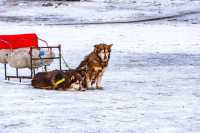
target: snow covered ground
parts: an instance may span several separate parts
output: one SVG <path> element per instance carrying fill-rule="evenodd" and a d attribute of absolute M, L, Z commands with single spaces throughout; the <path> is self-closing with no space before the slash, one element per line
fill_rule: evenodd
<path fill-rule="evenodd" d="M 3 80 L 3 65 L 0 65 L 0 76 L 2 81 L 0 81 L 0 133 L 39 133 L 43 132 L 50 133 L 61 133 L 65 132 L 74 133 L 155 133 L 199 133 L 200 129 L 200 106 L 199 108 L 200 100 L 199 84 L 200 76 L 200 27 L 198 19 L 198 14 L 194 14 L 187 16 L 175 17 L 173 21 L 162 20 L 154 22 L 149 22 L 133 24 L 121 24 L 89 25 L 38 25 L 37 21 L 27 25 L 23 20 L 21 23 L 0 21 L 0 34 L 30 33 L 31 32 L 37 33 L 40 37 L 46 40 L 52 45 L 62 44 L 63 54 L 71 67 L 76 67 L 84 57 L 86 55 L 93 50 L 93 45 L 101 42 L 114 44 L 109 67 L 103 78 L 103 82 L 104 90 L 92 90 L 84 92 L 60 91 L 50 91 L 34 89 L 30 85 L 26 85 L 5 83 Z M 182 3 L 189 4 L 200 3 L 197 1 L 182 0 Z M 13 10 L 4 10 L 6 8 L 0 8 L 11 16 Z M 173 1 L 160 1 L 158 2 L 171 4 Z M 193 17 L 193 21 L 185 21 Z M 94 1 L 91 6 L 95 6 Z M 186 6 L 180 10 L 185 10 Z M 26 9 L 18 8 L 23 11 Z M 119 14 L 118 10 L 114 13 Z M 19 14 L 23 13 L 19 10 Z M 110 22 L 110 19 L 105 20 Z M 195 21 L 196 24 L 191 24 Z"/>
<path fill-rule="evenodd" d="M 154 24 L 133 24 L 80 26 L 11 26 L 9 28 L 2 26 L 0 34 L 13 33 L 35 32 L 53 44 L 62 43 L 64 56 L 72 68 L 77 66 L 84 56 L 92 50 L 95 43 L 106 42 L 114 44 L 110 65 L 104 76 L 103 83 L 104 91 L 68 92 L 50 91 L 33 89 L 30 85 L 18 85 L 1 82 L 0 87 L 0 132 L 5 133 L 15 133 L 19 132 L 23 133 L 30 132 L 34 133 L 45 132 L 49 133 L 74 132 L 96 133 L 105 132 L 117 132 L 130 133 L 134 132 L 141 133 L 146 132 L 151 133 L 155 132 L 164 133 L 185 133 L 189 132 L 198 133 L 200 129 L 199 110 L 199 102 L 200 98 L 199 87 L 200 56 L 199 49 L 200 25 L 170 24 Z M 3 74 L 3 65 L 1 65 L 1 74 Z"/>

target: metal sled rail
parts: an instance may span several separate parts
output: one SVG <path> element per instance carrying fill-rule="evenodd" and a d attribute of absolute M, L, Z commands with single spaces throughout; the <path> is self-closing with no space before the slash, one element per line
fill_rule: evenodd
<path fill-rule="evenodd" d="M 50 59 L 55 59 L 59 60 L 59 69 L 62 70 L 61 61 L 62 57 L 61 56 L 61 45 L 57 45 L 59 46 L 54 46 L 40 47 L 36 48 L 34 47 L 30 47 L 30 56 L 31 60 L 30 58 L 31 63 L 30 72 L 30 76 L 23 76 L 19 75 L 18 68 L 16 68 L 16 75 L 8 75 L 7 72 L 8 71 L 7 68 L 7 64 L 4 64 L 5 76 L 5 80 L 15 79 L 19 79 L 20 83 L 22 79 L 31 79 L 33 78 L 35 74 L 35 69 L 38 67 L 34 67 L 33 62 L 35 60 Z M 46 58 L 45 57 L 35 58 L 32 57 L 32 50 L 35 49 L 43 49 L 41 48 L 45 49 L 43 48 L 48 49 L 57 49 L 58 51 L 58 55 L 56 57 L 52 57 Z M 47 71 L 47 65 L 45 65 L 43 66 L 45 71 Z"/>

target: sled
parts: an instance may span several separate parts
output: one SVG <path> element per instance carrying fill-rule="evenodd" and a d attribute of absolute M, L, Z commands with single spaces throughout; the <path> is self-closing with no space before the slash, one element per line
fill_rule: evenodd
<path fill-rule="evenodd" d="M 59 61 L 58 69 L 62 71 L 61 60 L 61 45 L 55 46 L 48 46 L 48 42 L 38 37 L 37 34 L 32 33 L 31 34 L 27 34 L 7 35 L 0 35 L 0 51 L 4 51 L 4 52 L 1 56 L 0 54 L 1 59 L 2 59 L 3 56 L 7 57 L 7 60 L 5 57 L 5 60 L 1 60 L 2 62 L 0 63 L 4 64 L 4 70 L 5 80 L 9 80 L 13 78 L 17 79 L 21 82 L 22 79 L 32 79 L 35 74 L 35 69 L 37 68 L 44 67 L 44 70 L 47 71 L 47 66 L 49 66 L 55 59 Z M 24 59 L 24 58 L 20 58 L 20 54 L 24 53 L 26 54 L 25 59 L 27 59 L 26 65 L 22 66 L 19 66 L 23 64 L 23 63 L 16 65 L 15 63 L 11 62 L 14 61 L 18 62 L 16 58 L 18 55 L 22 62 L 26 61 Z M 19 69 L 23 69 L 24 68 L 29 68 L 30 70 L 30 76 L 26 76 L 20 75 L 19 77 Z M 16 69 L 16 74 L 14 75 L 8 75 L 8 64 Z M 49 53 L 55 53 L 51 51 L 56 51 L 56 49 L 58 54 L 53 56 L 43 56 L 45 55 L 44 51 L 49 51 Z M 46 44 L 46 46 L 39 46 L 39 41 L 40 41 Z M 34 56 L 34 51 L 38 51 L 37 56 Z M 21 52 L 22 53 L 17 53 L 17 52 Z"/>

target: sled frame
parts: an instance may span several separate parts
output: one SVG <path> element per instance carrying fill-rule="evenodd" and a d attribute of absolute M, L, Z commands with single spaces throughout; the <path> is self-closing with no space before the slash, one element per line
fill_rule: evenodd
<path fill-rule="evenodd" d="M 30 47 L 30 56 L 31 60 L 30 58 L 31 63 L 30 72 L 30 76 L 19 76 L 19 70 L 20 69 L 16 68 L 16 74 L 14 75 L 8 75 L 7 72 L 8 71 L 7 64 L 4 64 L 4 70 L 5 80 L 15 79 L 19 79 L 19 83 L 20 81 L 21 83 L 22 79 L 32 79 L 35 75 L 35 69 L 37 68 L 33 67 L 33 61 L 35 60 L 48 59 L 59 60 L 59 70 L 62 70 L 62 65 L 61 58 L 62 60 L 61 56 L 62 58 L 61 53 L 61 45 L 57 45 L 59 46 L 54 46 L 40 47 L 34 48 L 36 47 Z M 40 51 L 41 47 L 43 49 L 48 49 L 52 50 L 57 49 L 58 51 L 58 56 L 53 57 L 49 58 L 43 58 L 41 57 L 37 58 L 33 58 L 32 55 L 32 50 L 35 49 L 39 49 Z M 44 69 L 47 73 L 47 65 L 42 66 L 40 67 L 44 67 Z"/>

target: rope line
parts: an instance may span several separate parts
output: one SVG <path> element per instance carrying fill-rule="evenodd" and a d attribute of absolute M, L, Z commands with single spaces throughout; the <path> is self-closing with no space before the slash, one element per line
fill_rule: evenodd
<path fill-rule="evenodd" d="M 61 57 L 65 65 L 69 70 L 70 68 L 63 56 L 63 54 L 61 54 Z"/>

